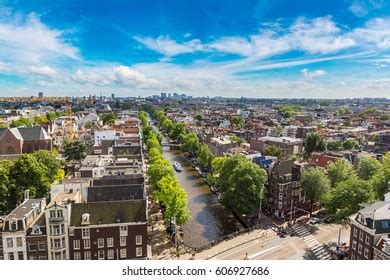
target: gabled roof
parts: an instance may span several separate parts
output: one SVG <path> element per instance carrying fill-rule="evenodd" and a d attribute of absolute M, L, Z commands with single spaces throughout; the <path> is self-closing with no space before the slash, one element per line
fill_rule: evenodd
<path fill-rule="evenodd" d="M 36 126 L 32 127 L 19 127 L 18 129 L 20 134 L 24 140 L 49 140 L 50 138 L 47 134 L 47 132 L 40 126 Z"/>
<path fill-rule="evenodd" d="M 81 226 L 82 218 L 82 214 L 90 214 L 90 225 L 108 224 L 127 223 L 135 223 L 139 222 L 143 223 L 147 221 L 146 216 L 146 200 L 131 200 L 127 201 L 99 202 L 81 203 L 77 203 L 72 205 L 71 211 L 70 226 Z"/>

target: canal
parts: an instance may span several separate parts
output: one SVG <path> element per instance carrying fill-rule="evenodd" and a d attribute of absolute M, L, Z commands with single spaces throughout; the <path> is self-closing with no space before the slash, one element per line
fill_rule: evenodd
<path fill-rule="evenodd" d="M 188 199 L 188 206 L 191 217 L 190 221 L 182 227 L 183 233 L 183 241 L 185 245 L 192 247 L 199 247 L 234 232 L 242 230 L 243 228 L 230 211 L 226 210 L 219 202 L 217 196 L 211 192 L 209 187 L 198 174 L 179 149 L 171 149 L 168 147 L 164 147 L 163 152 L 165 158 L 172 163 L 176 162 L 180 163 L 183 169 L 180 173 L 175 171 L 175 177 L 187 193 Z M 170 139 L 164 136 L 163 142 L 167 143 Z M 153 127 L 157 130 L 159 128 Z"/>

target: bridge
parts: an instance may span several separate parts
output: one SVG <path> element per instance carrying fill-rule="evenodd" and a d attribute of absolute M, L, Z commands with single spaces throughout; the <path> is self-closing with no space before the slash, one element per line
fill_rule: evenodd
<path fill-rule="evenodd" d="M 181 144 L 173 143 L 163 142 L 162 141 L 161 146 L 164 147 L 179 148 L 181 147 Z"/>

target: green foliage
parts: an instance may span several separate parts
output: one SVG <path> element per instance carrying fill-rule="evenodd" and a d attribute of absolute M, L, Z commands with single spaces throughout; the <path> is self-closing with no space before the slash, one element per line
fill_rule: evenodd
<path fill-rule="evenodd" d="M 343 150 L 343 142 L 341 141 L 329 141 L 331 142 L 327 142 L 327 149 L 331 151 L 339 151 Z"/>
<path fill-rule="evenodd" d="M 359 162 L 358 166 L 358 170 L 357 172 L 359 177 L 364 180 L 369 180 L 376 173 L 381 169 L 382 165 L 379 161 L 372 157 L 363 157 Z"/>
<path fill-rule="evenodd" d="M 259 202 L 263 197 L 265 193 L 264 190 L 264 186 L 267 180 L 267 173 L 257 165 L 240 155 L 236 155 L 222 160 L 218 159 L 219 163 L 223 163 L 221 167 L 217 167 L 220 171 L 217 181 L 217 184 L 222 192 L 221 202 L 229 209 L 233 209 L 242 214 L 250 214 L 258 209 Z M 213 162 L 215 166 L 217 162 Z"/>
<path fill-rule="evenodd" d="M 8 125 L 4 123 L 0 123 L 0 128 L 8 128 Z"/>
<path fill-rule="evenodd" d="M 49 122 L 46 116 L 41 115 L 37 115 L 35 116 L 34 117 L 34 124 L 38 124 L 38 125 L 42 123 L 48 124 L 47 123 Z"/>
<path fill-rule="evenodd" d="M 182 135 L 186 133 L 186 125 L 183 123 L 174 123 L 172 128 L 171 130 L 170 137 L 172 137 L 174 139 L 178 140 Z"/>
<path fill-rule="evenodd" d="M 282 154 L 282 149 L 276 146 L 271 146 L 273 145 L 266 147 L 265 151 L 264 149 L 264 154 L 270 156 L 274 156 L 278 158 L 279 159 L 281 158 Z"/>
<path fill-rule="evenodd" d="M 86 156 L 86 151 L 87 147 L 86 144 L 82 141 L 73 141 L 69 142 L 65 142 L 62 147 L 64 156 L 67 161 L 79 161 L 83 160 Z"/>
<path fill-rule="evenodd" d="M 343 146 L 344 150 L 358 149 L 359 147 L 359 143 L 355 140 L 351 139 L 347 139 L 347 140 L 343 142 Z"/>
<path fill-rule="evenodd" d="M 372 184 L 375 196 L 375 198 L 379 200 L 383 200 L 384 198 L 384 194 L 388 192 L 390 185 L 390 152 L 387 152 L 383 157 L 382 163 L 382 167 L 371 177 L 370 182 Z"/>
<path fill-rule="evenodd" d="M 198 153 L 200 142 L 199 144 L 199 140 L 196 134 L 194 133 L 190 133 L 183 135 L 182 140 L 183 142 L 181 148 L 183 152 L 185 152 L 189 153 L 190 157 L 196 157 Z"/>
<path fill-rule="evenodd" d="M 371 108 L 368 108 L 364 110 L 359 113 L 359 117 L 363 118 L 367 117 L 367 116 L 372 114 L 376 112 L 377 112 L 377 108 L 373 107 L 369 107 Z"/>
<path fill-rule="evenodd" d="M 50 112 L 46 113 L 46 118 L 48 121 L 48 122 L 52 123 L 55 119 L 61 116 L 62 116 L 66 115 L 62 112 L 54 111 L 55 112 Z"/>
<path fill-rule="evenodd" d="M 51 152 L 47 150 L 39 150 L 32 154 L 42 166 L 45 169 L 46 175 L 50 182 L 53 182 L 59 176 L 64 165 L 64 162 L 58 159 L 58 153 L 56 152 Z"/>
<path fill-rule="evenodd" d="M 84 125 L 85 128 L 87 129 L 91 129 L 93 126 L 93 122 L 91 121 L 87 121 Z"/>
<path fill-rule="evenodd" d="M 356 178 L 357 175 L 356 172 L 351 164 L 345 160 L 341 159 L 340 159 L 335 162 L 331 162 L 328 166 L 328 176 L 331 182 L 331 186 L 332 188 L 336 186 L 336 184 L 340 182 L 345 181 L 351 178 Z"/>
<path fill-rule="evenodd" d="M 347 218 L 351 215 L 355 213 L 359 210 L 359 204 L 371 202 L 373 197 L 372 188 L 369 182 L 354 177 L 345 180 L 337 183 L 335 187 L 331 189 L 329 193 L 325 197 L 325 205 L 328 213 L 333 214 L 339 219 L 342 220 Z"/>
<path fill-rule="evenodd" d="M 231 141 L 240 145 L 243 143 L 245 143 L 245 140 L 235 135 L 233 135 L 229 136 L 229 137 Z"/>
<path fill-rule="evenodd" d="M 139 114 L 139 118 L 141 122 L 142 126 L 144 126 L 148 124 L 148 115 L 143 111 L 142 110 Z"/>
<path fill-rule="evenodd" d="M 117 114 L 114 112 L 106 112 L 108 113 L 103 113 L 100 117 L 103 122 L 104 125 L 110 125 L 114 124 L 114 123 L 117 118 Z"/>
<path fill-rule="evenodd" d="M 201 114 L 197 114 L 195 117 L 196 120 L 201 121 L 203 117 Z"/>
<path fill-rule="evenodd" d="M 13 164 L 9 161 L 4 160 L 0 161 L 0 214 L 8 214 L 9 204 L 9 200 L 10 190 L 9 192 L 10 184 L 9 172 L 12 165 Z"/>
<path fill-rule="evenodd" d="M 390 115 L 382 115 L 380 118 L 381 121 L 386 121 L 390 120 Z"/>
<path fill-rule="evenodd" d="M 244 124 L 244 119 L 243 121 L 242 117 L 238 116 L 234 116 L 231 121 L 233 125 L 234 125 L 240 128 L 243 128 Z"/>
<path fill-rule="evenodd" d="M 175 221 L 177 225 L 182 225 L 188 222 L 190 218 L 190 216 L 187 205 L 187 194 L 176 180 L 171 176 L 165 176 L 157 183 L 158 189 L 155 195 L 156 199 L 162 203 L 165 207 L 165 218 L 170 221 Z"/>
<path fill-rule="evenodd" d="M 352 110 L 350 108 L 342 107 L 335 111 L 335 115 L 339 115 L 350 114 L 352 113 Z"/>
<path fill-rule="evenodd" d="M 23 127 L 21 126 L 28 127 L 32 127 L 33 125 L 32 119 L 24 117 L 21 117 L 17 119 L 12 121 L 10 124 L 10 126 L 11 128 L 16 127 Z"/>
<path fill-rule="evenodd" d="M 317 133 L 308 133 L 306 137 L 305 146 L 305 152 L 307 157 L 310 157 L 311 153 L 315 151 L 324 151 L 326 148 L 326 143 L 324 139 Z"/>
<path fill-rule="evenodd" d="M 207 145 L 208 144 L 200 144 L 198 152 L 198 155 L 197 162 L 201 169 L 204 170 L 208 171 L 212 169 L 211 168 L 212 161 L 214 157 L 209 148 Z"/>
<path fill-rule="evenodd" d="M 321 169 L 319 169 L 312 167 L 310 167 L 304 171 L 301 179 L 302 187 L 305 193 L 306 198 L 311 201 L 311 213 L 313 209 L 313 203 L 319 201 L 328 190 L 330 185 L 329 180 Z"/>
<path fill-rule="evenodd" d="M 149 184 L 153 186 L 156 186 L 159 181 L 163 178 L 167 176 L 173 176 L 174 172 L 173 168 L 169 162 L 162 158 L 158 159 L 157 159 L 149 166 L 148 171 Z"/>

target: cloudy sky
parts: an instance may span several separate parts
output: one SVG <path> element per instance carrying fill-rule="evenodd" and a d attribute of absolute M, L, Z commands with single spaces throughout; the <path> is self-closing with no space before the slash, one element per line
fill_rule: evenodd
<path fill-rule="evenodd" d="M 115 93 L 119 96 L 145 96 L 162 92 L 174 92 L 185 93 L 195 96 L 334 98 L 355 97 L 390 97 L 390 0 L 331 0 L 323 1 L 301 0 L 199 0 L 195 1 L 177 0 L 113 0 L 109 1 L 53 0 L 8 1 L 0 0 L 0 96 L 36 95 L 39 90 L 50 96 L 62 95 L 83 96 Z"/>

